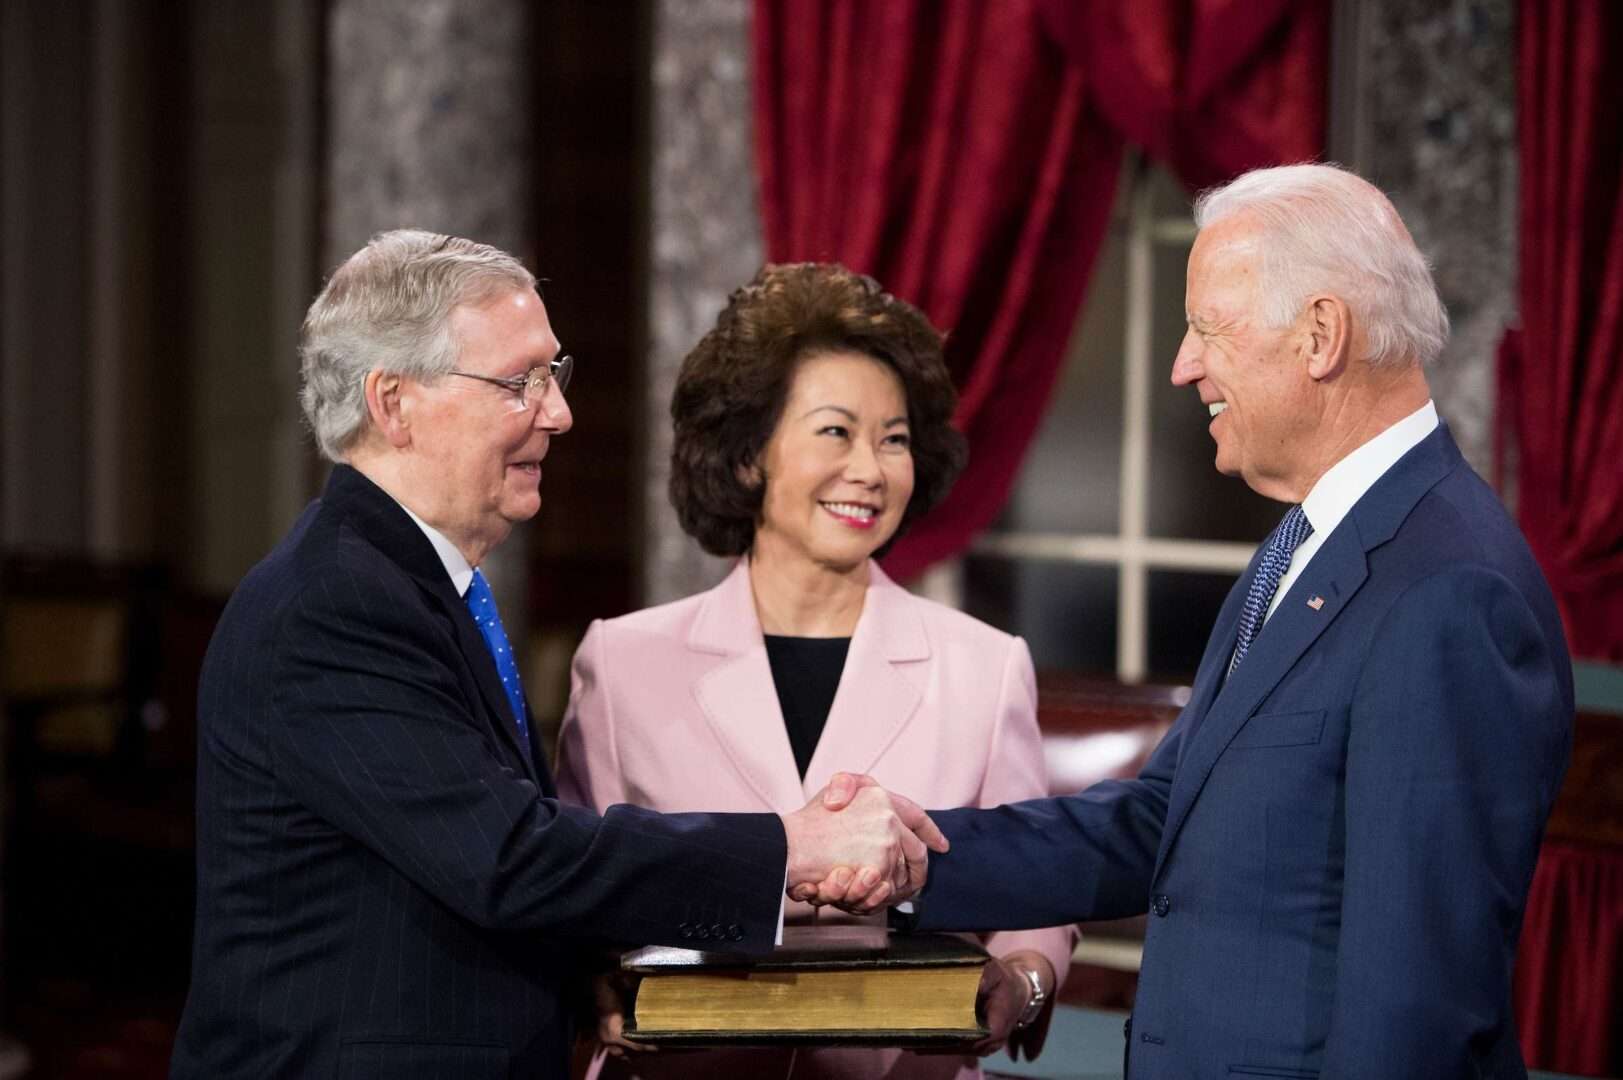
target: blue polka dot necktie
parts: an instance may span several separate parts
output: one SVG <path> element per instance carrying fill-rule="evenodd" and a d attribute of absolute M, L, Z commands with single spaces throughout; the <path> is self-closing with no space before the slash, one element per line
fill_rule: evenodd
<path fill-rule="evenodd" d="M 1295 550 L 1313 532 L 1313 528 L 1299 504 L 1291 508 L 1269 538 L 1246 597 L 1242 611 L 1237 642 L 1228 672 L 1232 676 L 1262 627 L 1266 613 L 1279 584 L 1290 565 Z"/>
<path fill-rule="evenodd" d="M 516 660 L 499 616 L 492 591 L 482 572 L 476 569 L 465 597 L 466 604 L 491 654 L 516 721 L 520 744 L 527 749 L 529 741 L 523 692 Z"/>

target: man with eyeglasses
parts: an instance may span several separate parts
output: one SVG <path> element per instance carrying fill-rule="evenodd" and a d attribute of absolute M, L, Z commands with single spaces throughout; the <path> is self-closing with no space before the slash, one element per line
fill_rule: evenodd
<path fill-rule="evenodd" d="M 923 883 L 927 845 L 945 845 L 918 807 L 870 788 L 838 814 L 817 799 L 792 815 L 659 814 L 623 805 L 598 815 L 559 803 L 531 726 L 517 664 L 479 565 L 516 525 L 539 512 L 542 459 L 573 421 L 564 393 L 572 373 L 529 272 L 511 256 L 483 244 L 415 230 L 382 233 L 337 269 L 307 314 L 301 342 L 304 412 L 323 454 L 336 464 L 323 494 L 237 589 L 213 636 L 199 687 L 198 885 L 192 983 L 172 1061 L 172 1076 L 566 1077 L 571 1033 L 566 998 L 579 950 L 612 941 L 768 950 L 780 925 L 783 889 L 853 866 L 873 905 L 915 892 Z"/>

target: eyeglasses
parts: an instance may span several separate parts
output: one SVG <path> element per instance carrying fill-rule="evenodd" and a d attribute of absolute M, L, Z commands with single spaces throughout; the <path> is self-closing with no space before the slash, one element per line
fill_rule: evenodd
<path fill-rule="evenodd" d="M 566 391 L 574 369 L 574 358 L 567 354 L 563 354 L 546 364 L 534 367 L 522 375 L 506 378 L 489 376 L 454 370 L 447 373 L 500 386 L 516 394 L 528 408 L 537 406 L 543 399 L 550 382 L 555 381 L 560 392 Z"/>

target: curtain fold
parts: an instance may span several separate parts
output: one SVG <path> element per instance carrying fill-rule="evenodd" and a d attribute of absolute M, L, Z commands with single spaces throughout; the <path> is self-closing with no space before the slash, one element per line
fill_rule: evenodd
<path fill-rule="evenodd" d="M 1520 184 L 1520 329 L 1508 333 L 1500 351 L 1499 425 L 1515 444 L 1514 479 L 1519 521 L 1557 596 L 1574 656 L 1623 662 L 1623 181 L 1623 126 L 1618 123 L 1619 66 L 1623 64 L 1623 6 L 1608 0 L 1523 0 L 1519 8 L 1518 81 Z"/>
<path fill-rule="evenodd" d="M 1133 4 L 1102 0 L 1039 0 L 1039 12 L 1047 30 L 1072 60 L 1088 71 L 1090 88 L 1112 127 L 1172 171 L 1191 190 L 1219 184 L 1252 167 L 1316 159 L 1323 151 L 1327 111 L 1330 9 L 1326 0 L 1137 0 Z"/>
<path fill-rule="evenodd" d="M 756 142 L 766 249 L 772 261 L 838 261 L 873 277 L 920 308 L 947 333 L 946 356 L 961 395 L 955 420 L 970 442 L 970 464 L 946 500 L 899 541 L 885 561 L 888 572 L 904 580 L 963 548 L 1000 513 L 1048 404 L 1111 212 L 1125 144 L 1134 141 L 1193 188 L 1218 181 L 1251 167 L 1313 157 L 1323 145 L 1327 0 L 1028 0 L 886 0 L 756 0 L 754 25 Z"/>
<path fill-rule="evenodd" d="M 1590 1076 L 1623 1076 L 1623 1036 L 1619 1036 L 1623 989 L 1623 858 L 1612 848 L 1546 838 L 1530 889 L 1514 977 L 1514 999 L 1520 1037 L 1529 1067 Z"/>

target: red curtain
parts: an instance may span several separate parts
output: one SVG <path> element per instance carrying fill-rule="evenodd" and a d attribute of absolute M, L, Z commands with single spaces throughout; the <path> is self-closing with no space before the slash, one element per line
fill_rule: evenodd
<path fill-rule="evenodd" d="M 1254 167 L 1316 159 L 1323 151 L 1327 109 L 1329 6 L 1325 0 L 1086 0 L 1038 0 L 1045 27 L 1072 59 L 1084 66 L 1100 110 L 1117 130 L 1170 170 L 1191 190 L 1216 185 Z"/>
<path fill-rule="evenodd" d="M 837 261 L 868 274 L 919 306 L 948 333 L 947 358 L 962 395 L 956 421 L 971 442 L 970 464 L 947 499 L 897 544 L 885 562 L 903 580 L 962 549 L 999 514 L 1046 408 L 1109 216 L 1126 138 L 1144 147 L 1195 187 L 1252 167 L 1312 157 L 1323 144 L 1327 0 L 1134 0 L 997 0 L 757 0 L 755 11 L 756 134 L 766 246 L 770 259 Z"/>
<path fill-rule="evenodd" d="M 1612 849 L 1546 838 L 1530 890 L 1514 978 L 1515 1003 L 1519 1032 L 1529 1067 L 1590 1076 L 1623 1076 L 1623 1034 L 1619 1034 L 1623 999 L 1623 862 Z"/>
<path fill-rule="evenodd" d="M 942 506 L 914 526 L 887 558 L 887 570 L 904 579 L 960 549 L 998 514 L 1046 404 L 1112 207 L 1122 143 L 1094 111 L 1083 76 L 1041 32 L 1028 2 L 985 3 L 980 0 L 759 0 L 755 17 L 757 142 L 766 243 L 770 259 L 836 261 L 878 278 L 887 289 L 917 305 L 948 334 L 947 357 L 962 395 L 956 421 L 971 442 L 971 462 Z"/>
<path fill-rule="evenodd" d="M 1515 478 L 1520 523 L 1553 586 L 1575 656 L 1623 662 L 1623 182 L 1623 129 L 1618 108 L 1623 96 L 1623 6 L 1612 0 L 1522 0 L 1519 13 L 1518 89 L 1520 158 L 1520 330 L 1507 335 L 1500 352 L 1500 427 L 1516 441 Z"/>
<path fill-rule="evenodd" d="M 1515 445 L 1512 457 L 1499 445 L 1498 470 L 1513 469 L 1520 523 L 1556 594 L 1574 656 L 1623 662 L 1623 128 L 1617 117 L 1623 94 L 1623 6 L 1612 0 L 1523 0 L 1519 7 L 1518 94 L 1520 161 L 1520 328 L 1507 333 L 1500 350 L 1499 433 Z M 1546 840 L 1530 891 L 1515 975 L 1518 1028 L 1529 1065 L 1589 1075 L 1616 1075 L 1623 1070 L 1623 1038 L 1617 1033 L 1623 999 L 1623 863 L 1613 849 Z M 1580 779 L 1577 756 L 1567 786 Z"/>

